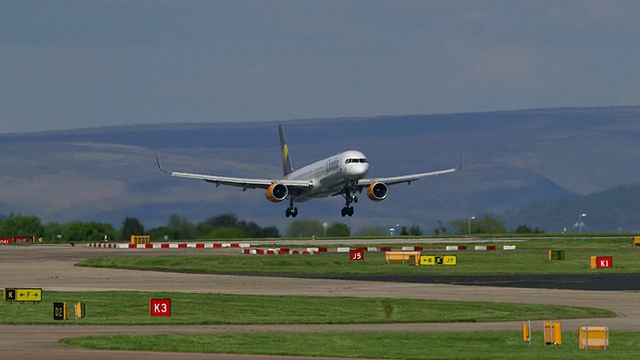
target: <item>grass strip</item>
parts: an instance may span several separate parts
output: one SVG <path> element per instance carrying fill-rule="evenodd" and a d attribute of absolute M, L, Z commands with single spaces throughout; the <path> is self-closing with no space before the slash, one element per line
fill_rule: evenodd
<path fill-rule="evenodd" d="M 606 351 L 587 351 L 578 349 L 577 332 L 562 332 L 563 344 L 558 346 L 544 346 L 542 332 L 533 332 L 534 341 L 531 346 L 523 342 L 519 331 L 505 332 L 416 333 L 412 332 L 329 332 L 283 333 L 260 332 L 186 335 L 150 335 L 140 336 L 116 335 L 61 339 L 62 343 L 94 349 L 177 352 L 194 353 L 253 354 L 291 356 L 317 356 L 342 358 L 429 359 L 568 359 L 578 358 L 611 359 L 640 359 L 639 333 L 629 332 L 611 333 L 609 347 Z"/>
<path fill-rule="evenodd" d="M 43 301 L 39 303 L 21 303 L 0 302 L 0 324 L 61 324 L 112 325 L 160 325 L 165 324 L 188 325 L 243 324 L 348 324 L 371 323 L 423 323 L 478 322 L 525 320 L 616 317 L 615 313 L 607 310 L 566 306 L 480 302 L 445 301 L 408 299 L 294 296 L 274 296 L 156 292 L 107 291 L 103 292 L 65 292 L 43 291 Z M 153 298 L 171 298 L 171 317 L 150 317 L 149 301 Z M 67 302 L 69 321 L 53 321 L 53 302 Z M 76 302 L 85 302 L 86 318 L 75 320 L 73 307 Z"/>
<path fill-rule="evenodd" d="M 565 259 L 548 261 L 547 250 L 485 251 L 477 251 L 471 250 L 454 252 L 423 250 L 421 255 L 455 255 L 457 259 L 457 266 L 411 266 L 399 263 L 386 264 L 383 252 L 366 252 L 364 261 L 350 261 L 348 253 L 323 253 L 316 255 L 211 255 L 181 255 L 176 252 L 166 255 L 103 257 L 86 260 L 76 264 L 80 266 L 191 273 L 228 274 L 268 274 L 272 275 L 293 274 L 316 275 L 411 275 L 434 274 L 469 275 L 502 275 L 559 274 L 587 274 L 640 273 L 640 252 L 633 249 L 628 250 L 568 249 L 565 253 Z M 613 267 L 609 269 L 590 270 L 590 256 L 611 256 L 613 260 Z M 559 249 L 563 248 L 547 246 L 546 248 Z"/>

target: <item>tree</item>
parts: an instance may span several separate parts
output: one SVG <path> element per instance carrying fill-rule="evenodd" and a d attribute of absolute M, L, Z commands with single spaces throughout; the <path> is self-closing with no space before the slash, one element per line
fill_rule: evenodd
<path fill-rule="evenodd" d="M 241 230 L 240 232 L 236 232 L 237 235 L 241 233 L 244 235 L 235 237 L 261 238 L 268 237 L 280 237 L 277 228 L 273 227 L 264 229 L 254 222 L 250 221 L 239 221 L 235 215 L 230 213 L 226 213 L 218 216 L 208 218 L 197 224 L 196 228 L 197 236 L 204 237 L 210 237 L 218 228 L 235 229 Z"/>
<path fill-rule="evenodd" d="M 244 231 L 237 227 L 220 226 L 215 228 L 209 235 L 210 238 L 217 239 L 234 239 L 247 238 L 249 237 Z"/>
<path fill-rule="evenodd" d="M 39 217 L 33 216 L 14 215 L 13 212 L 10 216 L 0 222 L 0 236 L 12 237 L 17 236 L 34 236 L 37 238 L 44 236 L 44 228 Z"/>
<path fill-rule="evenodd" d="M 523 234 L 527 234 L 536 233 L 534 234 L 544 233 L 544 231 L 539 229 L 538 227 L 535 227 L 535 229 L 531 229 L 529 226 L 521 224 L 514 230 L 514 233 Z"/>
<path fill-rule="evenodd" d="M 350 235 L 350 228 L 345 224 L 338 223 L 334 223 L 326 229 L 326 236 L 329 237 L 349 237 Z"/>
<path fill-rule="evenodd" d="M 270 227 L 266 227 L 262 228 L 262 238 L 279 238 L 280 236 L 280 234 L 278 228 L 274 226 L 268 226 Z"/>
<path fill-rule="evenodd" d="M 447 233 L 447 229 L 444 225 L 444 223 L 440 220 L 438 220 L 438 228 L 437 226 L 434 230 L 434 234 L 437 236 L 443 235 L 443 236 Z"/>
<path fill-rule="evenodd" d="M 292 222 L 287 230 L 286 235 L 287 237 L 296 238 L 305 237 L 309 238 L 313 236 L 319 236 L 324 233 L 324 229 L 321 222 L 313 220 L 298 220 Z"/>
<path fill-rule="evenodd" d="M 172 239 L 192 239 L 196 238 L 198 234 L 197 227 L 186 219 L 185 217 L 181 217 L 175 214 L 172 214 L 169 219 L 166 228 L 170 230 L 166 235 Z M 209 233 L 212 229 L 207 229 L 205 233 Z"/>
<path fill-rule="evenodd" d="M 371 226 L 365 226 L 359 229 L 356 233 L 357 236 L 370 237 L 379 237 L 386 236 L 388 235 L 388 231 L 386 228 L 374 225 L 369 225 Z"/>
<path fill-rule="evenodd" d="M 62 226 L 61 232 L 63 241 L 73 242 L 88 241 L 100 241 L 104 240 L 105 236 L 109 239 L 114 239 L 116 231 L 114 229 L 110 224 L 106 224 L 95 222 L 83 223 L 85 222 L 71 222 Z"/>
<path fill-rule="evenodd" d="M 408 234 L 414 236 L 422 236 L 422 232 L 419 226 L 415 224 L 413 224 L 409 229 Z"/>
<path fill-rule="evenodd" d="M 144 227 L 138 219 L 134 217 L 125 217 L 122 224 L 122 228 L 120 234 L 120 240 L 129 240 L 131 237 L 131 235 L 140 235 L 144 234 Z"/>
<path fill-rule="evenodd" d="M 224 214 L 213 217 L 210 217 L 204 220 L 197 225 L 196 229 L 200 235 L 207 234 L 211 232 L 214 228 L 219 227 L 237 227 L 238 221 L 236 215 L 229 213 Z"/>
<path fill-rule="evenodd" d="M 468 219 L 460 219 L 454 220 L 450 222 L 451 226 L 457 230 L 459 234 L 467 234 L 470 230 L 470 233 L 475 234 L 503 234 L 507 232 L 504 222 L 486 215 L 482 218 L 471 221 Z"/>
<path fill-rule="evenodd" d="M 154 228 L 147 231 L 147 233 L 153 241 L 154 240 L 158 240 L 162 241 L 172 239 L 177 239 L 173 237 L 173 230 L 166 226 L 159 226 L 161 227 Z"/>
<path fill-rule="evenodd" d="M 44 237 L 45 241 L 49 241 L 56 242 L 63 240 L 62 235 L 62 227 L 59 223 L 53 222 L 45 225 L 44 226 Z"/>
<path fill-rule="evenodd" d="M 531 228 L 530 228 L 526 225 L 520 224 L 522 225 L 518 225 L 518 226 L 514 231 L 514 233 L 523 234 L 529 234 L 533 232 Z"/>
<path fill-rule="evenodd" d="M 402 236 L 410 236 L 408 235 L 415 236 L 421 236 L 422 232 L 419 226 L 415 224 L 414 224 L 409 228 L 405 227 L 407 226 L 402 226 L 400 234 Z"/>

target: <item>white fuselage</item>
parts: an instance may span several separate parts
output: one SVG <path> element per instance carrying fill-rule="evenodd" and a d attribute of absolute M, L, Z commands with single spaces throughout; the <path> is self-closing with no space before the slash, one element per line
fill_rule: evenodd
<path fill-rule="evenodd" d="M 366 177 L 369 169 L 369 164 L 364 154 L 359 151 L 349 150 L 316 162 L 292 172 L 287 178 L 289 180 L 309 180 L 314 184 L 306 191 L 296 197 L 296 202 L 302 202 L 312 198 L 332 196 L 341 191 L 348 182 L 357 183 L 357 181 Z"/>

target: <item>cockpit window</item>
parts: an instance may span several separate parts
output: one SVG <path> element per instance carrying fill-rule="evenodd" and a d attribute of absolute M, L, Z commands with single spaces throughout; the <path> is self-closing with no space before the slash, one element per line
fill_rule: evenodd
<path fill-rule="evenodd" d="M 368 162 L 366 158 L 350 158 L 346 159 L 345 163 L 349 164 L 350 163 L 366 163 Z"/>

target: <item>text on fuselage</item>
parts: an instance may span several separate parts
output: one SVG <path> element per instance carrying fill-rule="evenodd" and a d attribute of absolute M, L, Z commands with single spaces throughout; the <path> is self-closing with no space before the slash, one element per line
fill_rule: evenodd
<path fill-rule="evenodd" d="M 340 159 L 338 158 L 336 158 L 328 161 L 325 168 L 325 174 L 329 174 L 335 172 L 339 170 Z"/>

